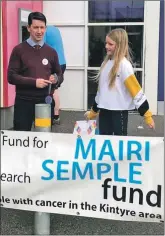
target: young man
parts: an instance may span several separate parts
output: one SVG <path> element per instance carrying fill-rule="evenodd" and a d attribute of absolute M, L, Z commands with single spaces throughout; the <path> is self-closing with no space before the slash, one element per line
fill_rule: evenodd
<path fill-rule="evenodd" d="M 55 49 L 58 55 L 59 61 L 59 63 L 61 67 L 62 73 L 64 74 L 66 67 L 66 61 L 64 53 L 63 43 L 60 31 L 59 30 L 56 26 L 47 26 L 47 28 L 44 39 L 46 43 L 54 49 Z M 60 84 L 55 88 L 53 96 L 55 101 L 54 115 L 54 119 L 53 123 L 56 124 L 60 124 L 59 110 L 60 108 L 60 101 L 58 88 L 60 87 Z"/>
<path fill-rule="evenodd" d="M 52 95 L 55 87 L 63 81 L 63 78 L 61 68 L 59 64 L 57 52 L 44 43 L 43 39 L 46 28 L 46 18 L 42 13 L 38 12 L 34 12 L 29 14 L 28 19 L 28 30 L 30 34 L 30 37 L 27 41 L 23 42 L 15 47 L 14 48 L 11 54 L 8 69 L 8 82 L 11 84 L 16 86 L 16 95 L 14 109 L 14 130 L 21 131 L 30 131 L 34 120 L 35 112 L 35 104 L 45 103 L 45 99 L 49 92 L 49 84 L 51 84 L 51 90 L 50 94 Z M 52 103 L 52 109 L 54 106 Z"/>

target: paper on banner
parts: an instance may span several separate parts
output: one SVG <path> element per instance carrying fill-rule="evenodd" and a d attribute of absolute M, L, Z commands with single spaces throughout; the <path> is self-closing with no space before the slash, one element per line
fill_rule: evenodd
<path fill-rule="evenodd" d="M 87 120 L 83 120 L 81 121 L 76 121 L 74 128 L 73 134 L 82 135 L 95 135 L 97 127 L 96 120 L 92 120 L 86 121 Z"/>

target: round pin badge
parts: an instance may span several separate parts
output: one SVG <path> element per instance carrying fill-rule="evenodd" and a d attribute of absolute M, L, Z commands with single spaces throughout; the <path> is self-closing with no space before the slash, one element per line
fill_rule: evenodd
<path fill-rule="evenodd" d="M 52 98 L 49 94 L 45 99 L 46 104 L 51 104 L 52 102 Z"/>
<path fill-rule="evenodd" d="M 43 66 L 44 65 L 47 65 L 48 63 L 48 61 L 45 57 L 42 61 Z"/>

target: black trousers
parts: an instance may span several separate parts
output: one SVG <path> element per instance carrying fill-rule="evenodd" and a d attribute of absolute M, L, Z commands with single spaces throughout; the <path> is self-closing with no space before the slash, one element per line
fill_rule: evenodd
<path fill-rule="evenodd" d="M 127 132 L 128 116 L 128 111 L 109 110 L 104 109 L 100 109 L 99 118 L 99 131 L 100 135 L 112 135 L 127 136 Z"/>
<path fill-rule="evenodd" d="M 32 125 L 35 118 L 35 104 L 41 104 L 45 103 L 44 99 L 37 102 L 33 101 L 27 100 L 22 99 L 16 96 L 15 100 L 14 111 L 14 117 L 13 124 L 14 130 L 19 131 L 31 131 Z M 51 100 L 53 100 L 51 106 L 51 118 L 53 118 L 54 110 L 54 99 Z"/>

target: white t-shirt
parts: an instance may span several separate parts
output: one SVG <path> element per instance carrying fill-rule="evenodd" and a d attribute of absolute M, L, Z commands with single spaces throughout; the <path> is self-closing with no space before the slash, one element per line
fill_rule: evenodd
<path fill-rule="evenodd" d="M 132 97 L 125 85 L 124 82 L 129 76 L 134 74 L 133 68 L 130 62 L 125 58 L 124 57 L 120 64 L 116 79 L 115 84 L 111 89 L 109 86 L 109 73 L 113 66 L 114 62 L 114 60 L 108 60 L 108 61 L 104 67 L 100 75 L 99 81 L 99 85 L 97 94 L 95 98 L 96 103 L 98 104 L 98 108 L 101 108 L 109 110 L 131 110 L 135 109 L 135 105 Z"/>

